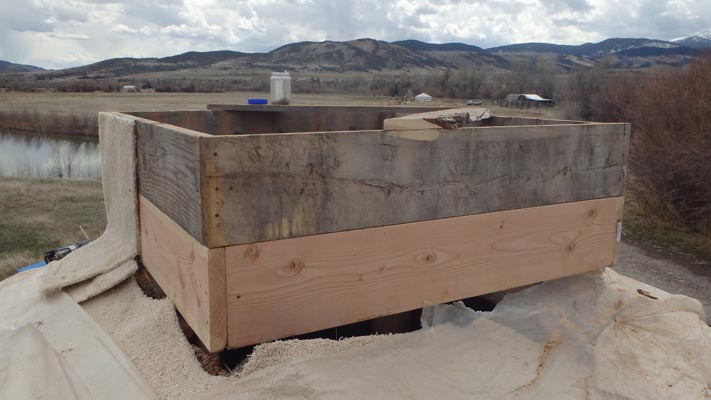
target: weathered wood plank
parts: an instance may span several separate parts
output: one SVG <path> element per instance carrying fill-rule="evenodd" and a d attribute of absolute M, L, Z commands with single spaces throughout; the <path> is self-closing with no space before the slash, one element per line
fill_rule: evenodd
<path fill-rule="evenodd" d="M 308 112 L 331 113 L 344 113 L 365 112 L 378 113 L 382 112 L 389 113 L 402 113 L 406 114 L 427 112 L 430 111 L 447 109 L 452 107 L 434 106 L 387 106 L 375 105 L 371 106 L 363 105 L 256 105 L 234 104 L 209 104 L 206 109 L 214 111 L 237 111 L 260 112 Z"/>
<path fill-rule="evenodd" d="M 140 194 L 149 200 L 198 241 L 203 241 L 203 211 L 201 201 L 201 182 L 199 144 L 198 138 L 209 135 L 173 126 L 161 124 L 138 118 L 137 125 L 138 185 Z"/>
<path fill-rule="evenodd" d="M 226 135 L 237 134 L 280 133 L 301 132 L 334 131 L 368 130 L 383 129 L 383 120 L 413 113 L 445 109 L 441 107 L 397 106 L 341 106 L 305 105 L 301 106 L 283 105 L 218 105 L 210 104 L 207 108 L 214 111 L 216 128 L 214 133 Z"/>
<path fill-rule="evenodd" d="M 516 126 L 539 125 L 559 125 L 582 124 L 591 124 L 588 122 L 581 121 L 563 120 L 549 119 L 525 117 L 503 116 L 492 116 L 482 122 L 482 125 L 487 127 L 494 126 Z"/>
<path fill-rule="evenodd" d="M 382 129 L 384 119 L 401 115 L 402 114 L 380 111 L 355 111 L 351 110 L 329 111 L 293 111 L 267 112 L 241 111 L 215 111 L 216 134 L 248 134 L 337 131 L 367 130 Z"/>
<path fill-rule="evenodd" d="M 236 246 L 226 247 L 227 283 L 228 347 L 237 347 L 309 332 L 422 307 L 425 302 L 440 303 L 512 288 L 584 272 L 612 265 L 617 257 L 616 226 L 622 215 L 623 198 L 618 197 L 421 222 Z"/>
<path fill-rule="evenodd" d="M 248 135 L 237 137 L 208 137 L 200 139 L 205 189 L 205 242 L 209 248 L 466 215 L 617 196 L 622 195 L 626 150 L 629 134 L 625 124 L 584 124 L 545 126 L 469 128 L 451 130 L 321 132 L 317 133 Z"/>
<path fill-rule="evenodd" d="M 210 249 L 201 245 L 147 199 L 140 195 L 139 203 L 141 242 L 141 256 L 142 262 L 166 294 L 173 302 L 208 350 L 215 352 L 223 349 L 226 344 L 227 329 L 226 320 L 225 275 L 225 248 Z"/>
<path fill-rule="evenodd" d="M 168 124 L 203 133 L 212 134 L 216 134 L 217 131 L 214 112 L 203 110 L 198 110 L 194 111 L 161 111 L 139 112 L 132 112 L 128 114 L 141 118 L 165 124 Z"/>

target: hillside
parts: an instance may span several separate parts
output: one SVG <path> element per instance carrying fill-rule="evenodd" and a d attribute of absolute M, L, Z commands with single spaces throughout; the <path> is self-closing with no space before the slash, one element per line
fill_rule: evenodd
<path fill-rule="evenodd" d="M 446 67 L 445 63 L 420 52 L 414 51 L 398 45 L 382 41 L 370 39 L 360 39 L 351 41 L 341 42 L 328 41 L 322 42 L 303 42 L 286 45 L 262 56 L 262 60 L 274 66 L 282 66 L 297 69 L 348 71 L 366 71 L 399 70 L 410 68 L 439 68 Z"/>
<path fill-rule="evenodd" d="M 5 73 L 17 73 L 32 72 L 41 71 L 44 69 L 39 67 L 28 65 L 17 64 L 6 61 L 0 60 L 0 74 Z"/>
<path fill-rule="evenodd" d="M 504 73 L 515 74 L 534 72 L 561 74 L 589 68 L 628 69 L 642 69 L 683 66 L 700 53 L 706 36 L 701 34 L 675 42 L 640 38 L 614 38 L 595 43 L 587 43 L 580 45 L 562 45 L 546 43 L 523 43 L 486 49 L 466 43 L 448 43 L 438 44 L 412 40 L 389 42 L 367 38 L 347 41 L 298 42 L 285 45 L 266 53 L 250 53 L 228 50 L 201 52 L 193 51 L 163 58 L 114 58 L 75 68 L 37 72 L 38 68 L 0 62 L 0 72 L 36 71 L 32 74 L 7 74 L 0 78 L 0 88 L 23 91 L 41 88 L 68 91 L 116 90 L 124 84 L 134 84 L 162 91 L 185 91 L 266 90 L 269 81 L 265 79 L 271 71 L 293 71 L 302 90 L 315 91 L 323 90 L 334 91 L 342 90 L 355 79 L 361 79 L 357 87 L 366 88 L 363 79 L 387 82 L 404 74 L 420 76 L 438 74 L 447 71 L 458 71 L 462 74 L 483 73 Z M 395 83 L 391 93 L 397 93 L 410 87 Z"/>
<path fill-rule="evenodd" d="M 209 74 L 211 70 L 287 70 L 307 72 L 367 72 L 400 71 L 415 69 L 436 70 L 469 68 L 486 69 L 510 69 L 522 64 L 540 63 L 556 70 L 565 71 L 580 67 L 602 66 L 614 68 L 646 68 L 661 65 L 683 65 L 700 50 L 695 47 L 686 46 L 682 43 L 640 38 L 634 39 L 611 38 L 598 43 L 588 43 L 576 46 L 541 43 L 524 43 L 485 49 L 472 45 L 461 43 L 434 44 L 415 40 L 396 41 L 391 43 L 372 39 L 362 39 L 347 41 L 300 42 L 285 45 L 266 53 L 246 53 L 234 51 L 190 52 L 164 58 L 116 58 L 81 67 L 49 72 L 51 78 L 82 77 L 112 77 L 174 71 L 188 71 L 197 69 Z"/>
<path fill-rule="evenodd" d="M 372 39 L 359 39 L 345 42 L 326 41 L 320 42 L 303 42 L 288 44 L 267 53 L 245 53 L 232 51 L 190 52 L 170 57 L 156 58 L 115 58 L 85 66 L 52 72 L 52 77 L 89 76 L 115 76 L 198 69 L 228 69 L 286 70 L 314 72 L 352 72 L 397 71 L 412 69 L 438 69 L 457 68 L 472 65 L 496 68 L 506 68 L 507 61 L 475 46 L 460 44 L 451 44 L 439 45 L 412 41 L 390 43 Z"/>
<path fill-rule="evenodd" d="M 711 30 L 706 30 L 697 33 L 691 36 L 684 38 L 675 40 L 674 43 L 685 46 L 690 48 L 699 49 L 711 49 Z"/>
<path fill-rule="evenodd" d="M 366 38 L 348 41 L 299 42 L 285 45 L 266 53 L 247 53 L 235 51 L 189 52 L 164 58 L 116 58 L 81 67 L 51 72 L 52 77 L 86 76 L 91 77 L 110 77 L 181 71 L 188 75 L 194 75 L 198 70 L 202 74 L 220 75 L 219 71 L 260 71 L 287 70 L 310 73 L 377 72 L 391 71 L 465 69 L 505 70 L 516 69 L 523 65 L 539 64 L 559 72 L 566 72 L 581 67 L 642 68 L 685 65 L 699 50 L 681 43 L 641 38 L 611 38 L 598 43 L 586 43 L 578 46 L 541 43 L 524 43 L 485 49 L 465 43 L 452 43 L 436 44 L 413 40 L 390 42 Z"/>
<path fill-rule="evenodd" d="M 523 65 L 535 63 L 542 63 L 559 70 L 569 70 L 584 66 L 594 66 L 612 68 L 650 68 L 658 66 L 681 66 L 687 64 L 691 58 L 698 54 L 698 50 L 687 46 L 681 43 L 642 38 L 611 38 L 598 43 L 587 43 L 580 45 L 561 45 L 545 43 L 527 43 L 496 47 L 487 49 L 491 53 L 506 58 L 515 65 Z"/>

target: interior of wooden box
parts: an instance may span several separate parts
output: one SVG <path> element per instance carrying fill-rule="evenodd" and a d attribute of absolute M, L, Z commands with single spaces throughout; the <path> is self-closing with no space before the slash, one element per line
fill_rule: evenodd
<path fill-rule="evenodd" d="M 130 115 L 214 135 L 225 135 L 338 131 L 381 130 L 385 119 L 394 118 L 409 114 L 403 107 L 394 110 L 372 107 L 367 109 L 363 107 L 355 108 L 351 111 L 337 107 L 305 108 L 294 106 L 292 110 L 271 111 L 260 108 L 253 111 L 241 109 L 237 110 L 215 110 L 164 112 L 135 112 Z M 468 126 L 521 126 L 571 124 L 583 124 L 583 122 L 534 118 L 494 116 Z M 411 112 L 422 112 L 420 108 Z"/>

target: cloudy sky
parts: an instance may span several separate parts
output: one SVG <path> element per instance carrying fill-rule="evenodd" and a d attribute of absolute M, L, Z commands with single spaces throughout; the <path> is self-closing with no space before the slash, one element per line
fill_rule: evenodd
<path fill-rule="evenodd" d="M 571 44 L 599 41 L 611 37 L 645 37 L 663 39 L 674 39 L 711 28 L 711 0 L 395 0 L 340 0 L 124 0 L 0 0 L 0 59 L 50 68 L 59 68 L 81 65 L 113 57 L 144 57 L 173 55 L 191 50 L 210 50 L 227 49 L 250 52 L 268 51 L 283 44 L 298 41 L 345 40 L 367 37 L 390 41 L 411 38 L 432 42 L 462 42 L 487 47 L 532 41 Z"/>

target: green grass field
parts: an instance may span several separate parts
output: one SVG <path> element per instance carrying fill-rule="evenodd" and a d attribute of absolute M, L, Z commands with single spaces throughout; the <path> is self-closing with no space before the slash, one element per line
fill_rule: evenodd
<path fill-rule="evenodd" d="M 92 239 L 98 237 L 106 226 L 101 183 L 97 181 L 78 181 L 50 179 L 8 178 L 0 177 L 0 280 L 14 274 L 18 268 L 40 261 L 47 250 L 84 239 L 80 225 Z"/>

